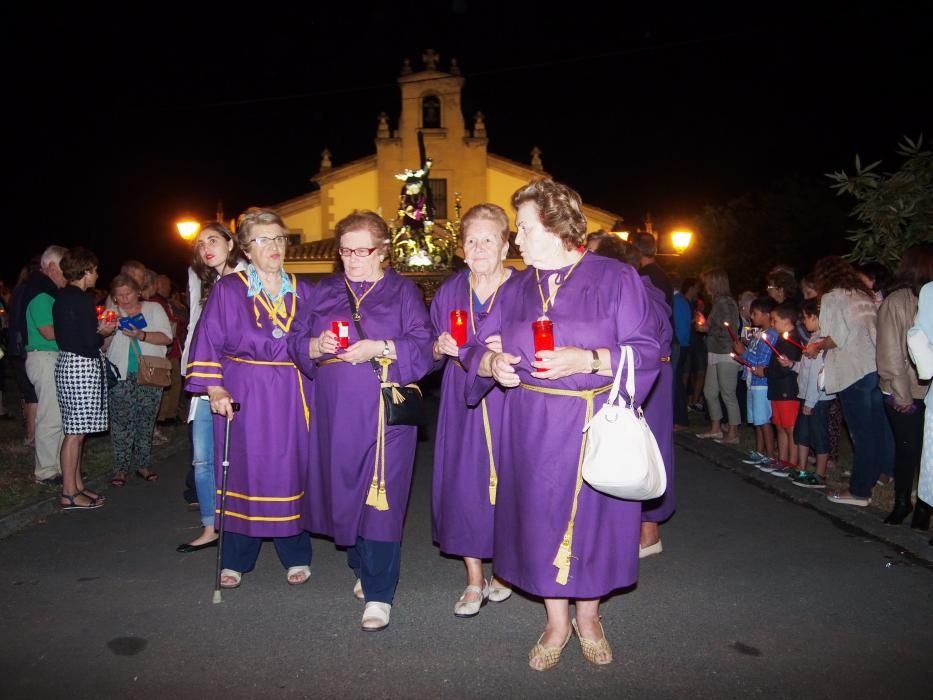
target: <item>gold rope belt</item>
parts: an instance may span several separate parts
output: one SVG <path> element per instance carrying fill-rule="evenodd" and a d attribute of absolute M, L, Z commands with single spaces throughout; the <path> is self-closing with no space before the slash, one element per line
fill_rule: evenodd
<path fill-rule="evenodd" d="M 490 504 L 495 506 L 498 479 L 494 456 L 493 444 L 487 406 L 485 398 L 483 398 L 480 405 L 482 410 L 484 430 L 489 461 L 490 468 L 489 483 L 488 487 Z M 452 358 L 451 362 L 462 370 L 467 371 L 460 361 Z"/>
<path fill-rule="evenodd" d="M 377 360 L 382 366 L 382 378 L 380 384 L 380 393 L 378 402 L 379 410 L 375 455 L 374 474 L 368 492 L 365 504 L 380 511 L 390 510 L 387 496 L 385 474 L 385 407 L 381 393 L 382 387 L 398 387 L 397 383 L 388 382 L 388 368 L 393 360 L 386 358 L 381 358 Z M 317 362 L 318 367 L 346 362 L 338 358 L 334 357 Z"/>
<path fill-rule="evenodd" d="M 235 362 L 247 364 L 265 366 L 283 366 L 295 368 L 297 376 L 299 389 L 303 406 L 303 410 L 306 423 L 306 428 L 310 430 L 310 411 L 306 399 L 303 386 L 303 381 L 301 372 L 294 363 L 290 362 L 268 361 L 249 360 L 230 356 L 225 356 L 226 359 Z"/>
<path fill-rule="evenodd" d="M 579 454 L 574 495 L 570 517 L 563 537 L 552 565 L 558 568 L 556 582 L 565 586 L 568 582 L 571 559 L 573 534 L 575 519 L 577 513 L 579 494 L 583 486 L 582 467 L 586 442 L 586 433 L 582 434 Z M 589 390 L 572 390 L 543 387 L 521 383 L 520 388 L 533 392 L 556 396 L 580 398 L 586 401 L 586 411 L 584 426 L 590 421 L 594 412 L 594 398 L 599 395 L 608 392 L 613 385 L 609 385 Z"/>

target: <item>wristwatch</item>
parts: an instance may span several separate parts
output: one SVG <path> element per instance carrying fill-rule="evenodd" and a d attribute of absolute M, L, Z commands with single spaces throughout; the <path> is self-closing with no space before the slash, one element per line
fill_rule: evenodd
<path fill-rule="evenodd" d="M 596 349 L 590 349 L 593 357 L 591 364 L 591 374 L 596 374 L 600 371 L 601 367 L 601 361 L 598 353 Z"/>
<path fill-rule="evenodd" d="M 388 357 L 390 353 L 390 348 L 389 344 L 387 340 L 384 340 L 384 347 L 382 351 L 382 357 Z"/>

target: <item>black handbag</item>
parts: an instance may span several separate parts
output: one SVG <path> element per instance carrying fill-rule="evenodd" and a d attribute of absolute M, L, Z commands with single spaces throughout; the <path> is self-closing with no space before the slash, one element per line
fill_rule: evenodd
<path fill-rule="evenodd" d="M 102 353 L 101 356 L 101 361 L 103 373 L 106 380 L 106 385 L 108 390 L 112 390 L 117 385 L 121 378 L 121 374 L 119 368 Z"/>
<path fill-rule="evenodd" d="M 421 426 L 425 424 L 425 412 L 423 406 L 423 397 L 420 389 L 417 384 L 401 385 L 397 383 L 388 381 L 388 362 L 381 363 L 374 358 L 369 360 L 380 382 L 381 394 L 384 410 L 386 425 L 402 425 Z M 367 338 L 358 319 L 354 317 L 354 321 L 358 335 L 362 340 Z M 347 295 L 351 310 L 355 306 L 348 286 Z"/>

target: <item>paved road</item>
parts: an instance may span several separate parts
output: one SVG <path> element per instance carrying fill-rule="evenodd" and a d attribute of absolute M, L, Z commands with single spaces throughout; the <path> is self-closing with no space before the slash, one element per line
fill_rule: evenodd
<path fill-rule="evenodd" d="M 451 608 L 464 583 L 461 563 L 439 556 L 429 539 L 430 443 L 422 442 L 404 543 L 401 581 L 389 630 L 372 635 L 358 629 L 362 605 L 351 596 L 353 579 L 342 555 L 328 541 L 314 539 L 313 576 L 307 585 L 289 588 L 271 545 L 265 545 L 257 568 L 238 590 L 225 592 L 223 605 L 211 605 L 213 551 L 181 556 L 173 548 L 197 531 L 197 515 L 187 511 L 179 495 L 186 467 L 184 454 L 161 466 L 158 485 L 134 479 L 121 491 L 110 491 L 108 505 L 99 511 L 57 514 L 0 542 L 0 694 L 5 698 L 86 697 L 154 698 L 365 697 L 749 697 L 930 698 L 933 675 L 933 569 L 876 540 L 861 537 L 826 516 L 761 489 L 695 455 L 678 450 L 679 513 L 663 528 L 664 554 L 644 561 L 638 587 L 604 604 L 604 623 L 618 661 L 601 670 L 587 665 L 573 640 L 557 669 L 540 675 L 526 668 L 527 653 L 543 626 L 543 606 L 522 596 L 486 608 L 473 620 L 454 619 Z"/>

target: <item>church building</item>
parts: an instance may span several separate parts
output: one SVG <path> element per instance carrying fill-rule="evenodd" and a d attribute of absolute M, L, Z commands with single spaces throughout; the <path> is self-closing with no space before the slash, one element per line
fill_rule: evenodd
<path fill-rule="evenodd" d="M 463 212 L 475 204 L 488 201 L 499 204 L 509 215 L 514 227 L 514 214 L 509 204 L 512 193 L 531 180 L 546 176 L 539 149 L 532 149 L 530 164 L 519 163 L 487 151 L 488 138 L 482 112 L 474 115 L 471 128 L 467 129 L 461 109 L 461 96 L 464 80 L 454 59 L 445 73 L 438 69 L 439 56 L 429 49 L 423 56 L 424 70 L 414 72 L 407 59 L 397 80 L 401 93 L 401 112 L 395 129 L 391 128 L 389 116 L 384 112 L 379 115 L 375 138 L 376 153 L 358 160 L 335 166 L 328 151 L 323 152 L 319 172 L 310 179 L 319 189 L 272 206 L 281 214 L 293 237 L 286 261 L 287 270 L 297 273 L 329 273 L 335 256 L 334 227 L 339 220 L 357 208 L 378 211 L 390 224 L 397 215 L 401 185 L 395 175 L 421 166 L 417 133 L 422 132 L 426 156 L 432 161 L 428 182 L 433 201 L 434 221 L 441 226 L 459 218 L 461 203 Z M 584 211 L 590 230 L 609 230 L 621 216 L 584 203 Z M 522 267 L 520 259 L 511 262 Z"/>

